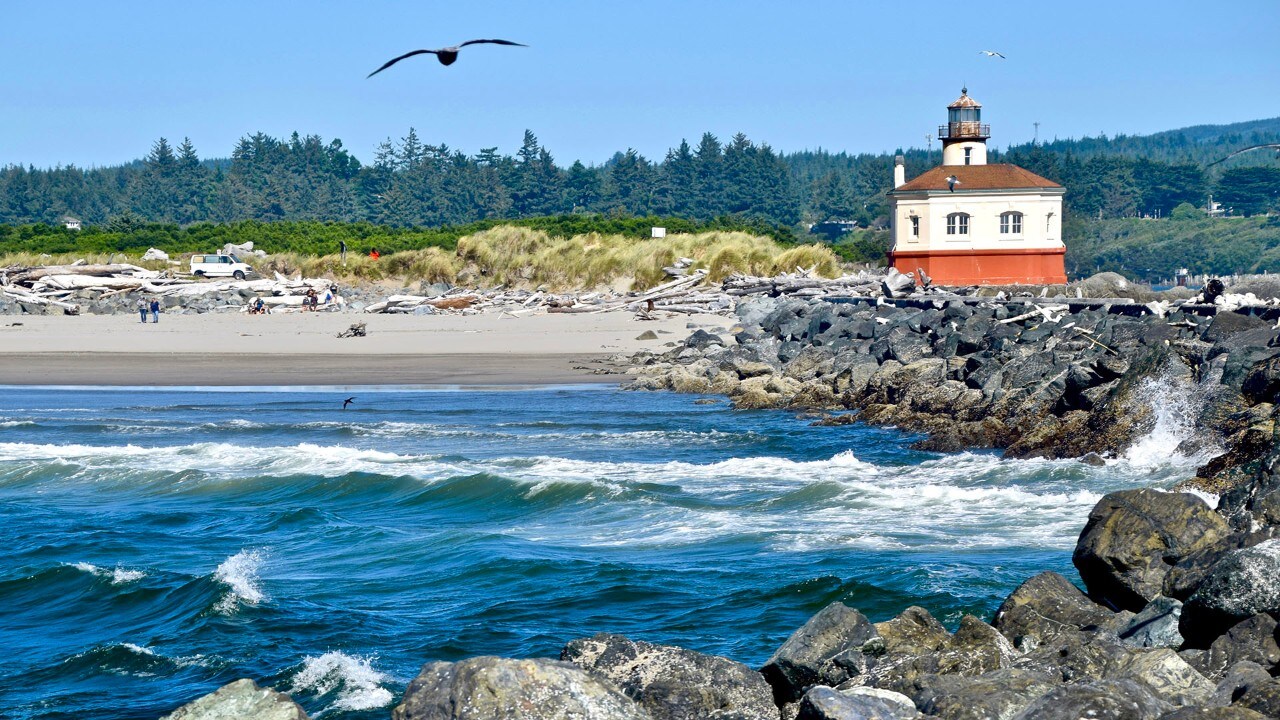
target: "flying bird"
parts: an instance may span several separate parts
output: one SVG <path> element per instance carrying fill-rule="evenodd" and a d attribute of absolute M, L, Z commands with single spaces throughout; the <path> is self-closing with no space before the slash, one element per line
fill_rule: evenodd
<path fill-rule="evenodd" d="M 371 77 L 400 61 L 413 56 L 423 54 L 434 54 L 442 65 L 448 66 L 456 62 L 461 47 L 477 44 L 493 44 L 511 46 L 528 47 L 523 44 L 501 39 L 474 39 L 455 46 L 438 49 L 423 49 L 415 50 L 394 58 L 388 61 L 366 77 Z"/>
<path fill-rule="evenodd" d="M 342 409 L 345 410 L 348 406 L 354 402 L 356 398 L 354 397 L 350 397 L 343 401 Z"/>
<path fill-rule="evenodd" d="M 950 175 L 945 179 L 949 186 L 949 190 L 953 192 L 956 185 L 962 184 L 960 180 L 954 175 Z"/>
<path fill-rule="evenodd" d="M 1006 59 L 1006 57 L 1001 53 L 995 51 L 985 50 L 980 50 L 979 53 L 984 54 L 989 57 L 997 57 L 1001 59 Z"/>
<path fill-rule="evenodd" d="M 1251 146 L 1231 153 L 1224 157 L 1216 161 L 1209 163 L 1208 166 L 1216 165 L 1225 161 L 1237 155 L 1254 150 L 1270 148 L 1280 151 L 1280 143 L 1270 143 Z"/>

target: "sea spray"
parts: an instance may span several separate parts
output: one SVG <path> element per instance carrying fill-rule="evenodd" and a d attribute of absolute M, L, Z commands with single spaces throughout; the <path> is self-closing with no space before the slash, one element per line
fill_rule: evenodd
<path fill-rule="evenodd" d="M 393 698 L 392 692 L 380 685 L 389 681 L 390 677 L 372 667 L 373 658 L 353 656 L 337 651 L 330 651 L 318 656 L 307 656 L 303 662 L 303 667 L 293 679 L 291 693 L 308 693 L 323 698 L 333 694 L 332 709 L 350 711 L 371 710 L 389 705 Z"/>
<path fill-rule="evenodd" d="M 1159 372 L 1143 380 L 1136 391 L 1137 400 L 1149 408 L 1151 415 L 1151 429 L 1136 441 L 1120 456 L 1122 461 L 1136 467 L 1150 468 L 1173 465 L 1194 466 L 1202 463 L 1214 454 L 1213 447 L 1209 446 L 1188 451 L 1188 447 L 1199 441 L 1204 441 L 1203 432 L 1198 426 L 1198 421 L 1205 404 L 1205 390 L 1184 375 L 1176 372 L 1173 366 L 1166 364 Z"/>
<path fill-rule="evenodd" d="M 259 605 L 268 599 L 261 587 L 261 581 L 257 574 L 264 561 L 263 553 L 258 550 L 244 550 L 226 559 L 215 571 L 214 578 L 226 586 L 228 590 L 214 608 L 221 614 L 234 614 L 241 605 Z"/>

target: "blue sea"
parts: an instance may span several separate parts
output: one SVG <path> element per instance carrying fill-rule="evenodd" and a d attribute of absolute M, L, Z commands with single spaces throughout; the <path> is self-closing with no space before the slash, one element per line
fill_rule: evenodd
<path fill-rule="evenodd" d="M 1074 461 L 1002 460 L 990 453 L 932 454 L 908 449 L 914 437 L 891 428 L 811 426 L 813 419 L 782 411 L 734 411 L 722 402 L 687 395 L 624 392 L 595 386 L 512 389 L 169 389 L 5 388 L 0 406 L 0 716 L 20 718 L 155 718 L 235 678 L 248 677 L 291 693 L 314 718 L 384 718 L 424 662 L 477 656 L 554 657 L 568 640 L 602 631 L 719 654 L 756 666 L 812 614 L 838 599 L 881 621 L 914 604 L 953 626 L 965 612 L 988 619 L 1009 591 L 1035 572 L 1051 568 L 1074 578 L 1069 556 L 1090 507 L 1110 489 L 1169 485 L 1192 474 L 1197 459 L 1177 456 L 1178 426 L 1159 427 L 1127 456 L 1097 468 Z"/>

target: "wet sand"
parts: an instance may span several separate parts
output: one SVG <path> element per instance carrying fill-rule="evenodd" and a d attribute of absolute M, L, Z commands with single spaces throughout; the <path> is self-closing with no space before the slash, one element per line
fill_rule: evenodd
<path fill-rule="evenodd" d="M 564 314 L 517 317 L 491 315 L 453 316 L 362 315 L 350 313 L 282 314 L 259 316 L 234 314 L 162 315 L 159 323 L 142 325 L 135 316 L 0 316 L 0 385 L 163 385 L 167 386 L 360 385 L 512 385 L 619 382 L 626 365 L 610 358 L 644 349 L 665 350 L 665 343 L 683 340 L 690 325 L 728 329 L 733 319 L 716 316 L 677 317 L 659 321 L 636 321 L 630 313 Z M 367 323 L 367 338 L 336 338 L 337 334 L 357 322 Z M 648 329 L 658 334 L 657 340 L 637 340 Z"/>

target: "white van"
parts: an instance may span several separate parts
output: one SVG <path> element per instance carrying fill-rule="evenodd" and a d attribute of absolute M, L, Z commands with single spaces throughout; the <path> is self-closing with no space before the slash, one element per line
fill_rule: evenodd
<path fill-rule="evenodd" d="M 192 256 L 190 260 L 191 273 L 199 277 L 232 277 L 241 281 L 254 272 L 251 266 L 241 261 L 237 256 L 223 254 L 201 255 L 197 254 Z"/>

